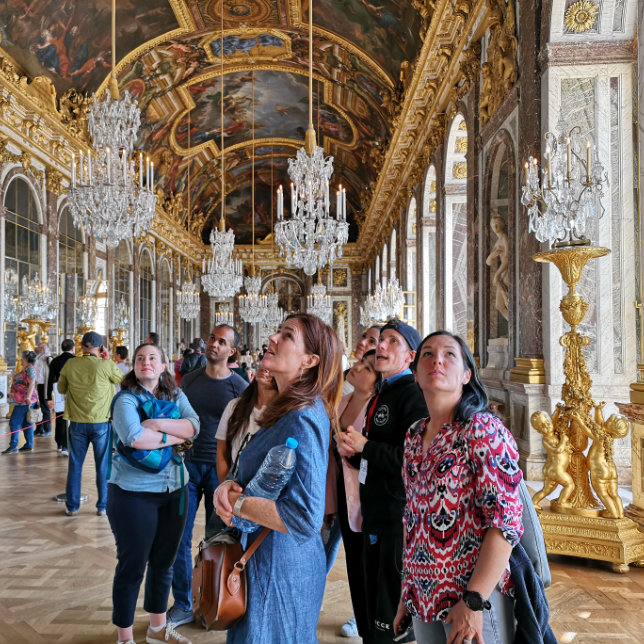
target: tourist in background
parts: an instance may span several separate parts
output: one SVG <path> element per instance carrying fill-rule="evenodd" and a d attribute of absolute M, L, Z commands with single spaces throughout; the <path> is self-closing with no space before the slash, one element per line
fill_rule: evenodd
<path fill-rule="evenodd" d="M 125 376 L 131 369 L 131 368 L 127 360 L 128 358 L 128 351 L 127 347 L 120 345 L 115 348 L 114 360 L 117 366 L 123 373 Z"/>
<path fill-rule="evenodd" d="M 508 562 L 512 551 L 523 531 L 519 485 L 523 476 L 518 464 L 518 451 L 513 437 L 500 420 L 490 412 L 487 394 L 479 378 L 473 357 L 464 339 L 445 331 L 438 331 L 426 337 L 419 347 L 415 364 L 416 378 L 425 398 L 429 415 L 415 423 L 407 433 L 402 471 L 406 494 L 404 517 L 405 536 L 402 594 L 394 626 L 395 631 L 400 630 L 405 617 L 411 614 L 415 636 L 419 643 L 473 642 L 489 644 L 508 644 L 514 641 L 514 613 Z"/>
<path fill-rule="evenodd" d="M 7 454 L 13 454 L 19 451 L 33 451 L 34 425 L 27 418 L 27 413 L 30 408 L 35 408 L 38 404 L 38 395 L 36 391 L 36 372 L 34 367 L 36 362 L 36 353 L 32 351 L 23 351 L 21 355 L 21 368 L 12 378 L 10 389 L 9 400 L 13 407 L 9 422 L 10 444 L 2 453 Z M 20 430 L 24 430 L 25 444 L 18 450 L 19 435 Z"/>
<path fill-rule="evenodd" d="M 190 345 L 192 353 L 188 355 L 184 354 L 184 358 L 180 370 L 180 374 L 182 377 L 195 370 L 206 367 L 207 361 L 206 357 L 204 353 L 206 346 L 205 342 L 200 338 L 195 338 Z"/>
<path fill-rule="evenodd" d="M 82 354 L 67 361 L 61 371 L 58 382 L 58 390 L 66 396 L 64 418 L 70 421 L 68 437 L 69 443 L 69 458 L 66 491 L 66 516 L 74 516 L 78 513 L 80 506 L 82 471 L 88 448 L 91 442 L 93 448 L 96 471 L 97 500 L 96 509 L 97 516 L 104 516 L 107 499 L 107 472 L 110 449 L 110 407 L 114 392 L 114 385 L 120 383 L 123 378 L 123 374 L 113 361 L 99 358 L 103 350 L 102 336 L 93 331 L 89 331 L 81 338 Z"/>
<path fill-rule="evenodd" d="M 118 560 L 113 583 L 113 623 L 118 627 L 118 644 L 134 644 L 133 627 L 136 605 L 142 579 L 146 573 L 144 608 L 149 614 L 149 625 L 145 641 L 150 644 L 160 643 L 190 644 L 188 639 L 176 632 L 167 619 L 166 613 L 172 578 L 172 568 L 186 520 L 186 512 L 181 510 L 186 496 L 185 482 L 189 477 L 181 458 L 173 458 L 158 472 L 145 471 L 132 465 L 116 449 L 114 453 L 108 493 L 107 513 L 116 542 Z M 199 433 L 199 420 L 184 394 L 176 386 L 174 379 L 167 370 L 167 361 L 161 348 L 156 345 L 142 344 L 134 351 L 133 368 L 121 382 L 122 393 L 114 400 L 112 425 L 117 439 L 126 446 L 145 450 L 181 445 L 187 440 L 192 440 Z M 141 419 L 139 398 L 146 402 L 157 399 L 174 402 L 180 413 L 180 419 Z"/>
<path fill-rule="evenodd" d="M 39 404 L 43 417 L 42 421 L 35 430 L 34 435 L 46 437 L 51 435 L 50 407 L 49 402 L 51 400 L 48 396 L 49 390 L 48 383 L 50 375 L 50 364 L 52 359 L 50 350 L 48 344 L 44 342 L 40 342 L 36 347 L 36 361 L 35 365 L 37 389 Z"/>
<path fill-rule="evenodd" d="M 61 370 L 69 359 L 74 358 L 75 347 L 73 339 L 64 339 L 61 344 L 62 353 L 52 359 L 49 368 L 49 373 L 47 398 L 50 402 L 50 407 L 54 410 L 55 420 L 55 429 L 54 436 L 58 451 L 64 455 L 68 455 L 68 439 L 67 435 L 68 425 L 68 421 L 63 417 L 65 396 L 58 391 L 58 382 Z"/>
<path fill-rule="evenodd" d="M 246 614 L 228 633 L 228 644 L 279 644 L 283 642 L 314 643 L 325 585 L 325 557 L 320 532 L 323 517 L 330 428 L 338 429 L 336 410 L 341 392 L 340 343 L 334 331 L 316 316 L 300 313 L 286 318 L 278 332 L 272 335 L 261 366 L 269 370 L 277 383 L 278 394 L 268 404 L 258 421 L 261 428 L 240 454 L 236 481 L 224 481 L 215 492 L 216 511 L 228 526 L 234 514 L 272 529 L 253 555 L 248 568 L 248 601 Z M 284 444 L 289 436 L 298 440 L 295 470 L 277 501 L 256 497 L 240 497 L 241 492 L 254 476 L 271 447 Z M 247 547 L 261 534 L 259 530 L 247 536 Z"/>

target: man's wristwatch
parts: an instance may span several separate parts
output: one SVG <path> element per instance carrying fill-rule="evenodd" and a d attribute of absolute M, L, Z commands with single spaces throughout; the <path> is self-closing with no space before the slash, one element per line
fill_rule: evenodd
<path fill-rule="evenodd" d="M 241 509 L 246 497 L 247 496 L 241 495 L 240 495 L 236 501 L 233 507 L 233 515 L 237 517 L 241 518 Z"/>
<path fill-rule="evenodd" d="M 475 611 L 489 610 L 491 608 L 491 604 L 488 600 L 484 599 L 482 595 L 478 591 L 465 590 L 463 596 L 463 600 L 466 605 L 470 610 Z"/>

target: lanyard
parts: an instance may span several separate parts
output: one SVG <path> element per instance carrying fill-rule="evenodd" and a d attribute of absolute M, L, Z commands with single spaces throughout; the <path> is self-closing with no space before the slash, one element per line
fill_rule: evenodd
<path fill-rule="evenodd" d="M 368 437 L 369 433 L 370 423 L 376 407 L 378 402 L 379 394 L 375 394 L 373 398 L 371 403 L 368 409 L 366 422 L 365 425 L 365 436 Z"/>

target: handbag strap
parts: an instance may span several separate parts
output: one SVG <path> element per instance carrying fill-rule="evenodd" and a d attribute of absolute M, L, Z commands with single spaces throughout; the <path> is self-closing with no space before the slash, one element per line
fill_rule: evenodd
<path fill-rule="evenodd" d="M 269 533 L 272 530 L 269 528 L 264 528 L 260 535 L 246 551 L 242 555 L 238 562 L 233 566 L 240 571 L 245 569 L 246 565 L 261 543 Z"/>

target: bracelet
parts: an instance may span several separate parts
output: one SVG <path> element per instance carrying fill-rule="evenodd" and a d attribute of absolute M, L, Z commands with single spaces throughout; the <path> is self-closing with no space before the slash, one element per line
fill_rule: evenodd
<path fill-rule="evenodd" d="M 243 503 L 244 502 L 246 497 L 244 495 L 240 495 L 235 503 L 233 507 L 233 515 L 239 518 L 241 518 L 241 511 Z"/>
<path fill-rule="evenodd" d="M 161 445 L 165 445 L 167 441 L 167 433 L 163 432 L 162 431 L 162 436 Z"/>

